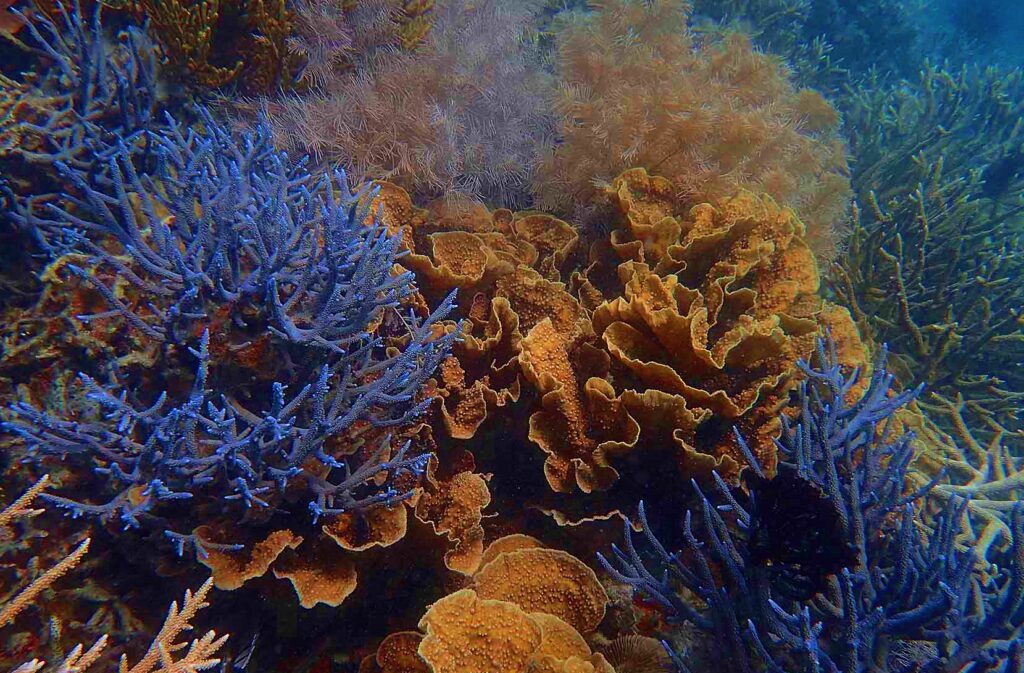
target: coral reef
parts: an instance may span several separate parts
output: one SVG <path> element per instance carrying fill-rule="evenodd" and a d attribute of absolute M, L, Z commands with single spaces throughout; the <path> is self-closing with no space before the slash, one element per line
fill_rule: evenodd
<path fill-rule="evenodd" d="M 775 419 L 793 387 L 795 361 L 809 354 L 820 329 L 830 330 L 841 344 L 842 360 L 847 366 L 861 365 L 866 355 L 848 313 L 818 298 L 819 279 L 813 255 L 805 240 L 805 228 L 790 209 L 780 208 L 770 197 L 744 193 L 713 206 L 705 203 L 688 209 L 671 182 L 634 168 L 615 179 L 607 192 L 620 214 L 609 244 L 618 265 L 612 278 L 601 279 L 601 265 L 592 267 L 584 284 L 591 301 L 602 300 L 592 311 L 592 327 L 612 360 L 612 385 L 606 395 L 616 395 L 641 428 L 638 446 L 676 445 L 682 472 L 691 476 L 708 475 L 712 469 L 733 476 L 745 462 L 731 426 L 737 426 L 748 436 L 753 452 L 770 470 L 774 463 L 773 438 L 779 429 Z M 591 378 L 589 387 L 602 385 Z"/>
<path fill-rule="evenodd" d="M 38 0 L 19 4 L 17 37 L 1 44 L 0 158 L 0 292 L 0 480 L 13 491 L 49 474 L 0 518 L 0 665 L 22 672 L 109 669 L 120 655 L 122 673 L 279 670 L 378 673 L 661 673 L 685 670 L 968 673 L 1024 670 L 1024 508 L 1016 370 L 1005 363 L 1021 357 L 1018 230 L 1024 208 L 1019 75 L 925 68 L 920 85 L 860 77 L 868 62 L 900 50 L 901 69 L 919 53 L 890 41 L 847 62 L 852 36 L 918 35 L 906 4 L 869 0 L 854 7 L 823 0 L 619 0 L 556 3 L 548 0 Z M 212 631 L 185 644 L 183 634 L 214 590 L 216 623 L 245 639 L 237 650 Z M 837 93 L 841 76 L 849 121 L 808 82 Z M 624 521 L 627 542 L 590 568 L 584 560 L 610 545 Z M 206 581 L 159 624 L 168 596 Z M 846 257 L 849 196 L 859 197 Z M 849 174 L 844 131 L 858 160 Z M 901 354 L 886 362 L 886 340 Z M 70 569 L 84 580 L 66 589 Z"/>
<path fill-rule="evenodd" d="M 269 146 L 269 131 L 236 139 L 206 115 L 203 135 L 175 124 L 149 138 L 159 169 L 153 176 L 139 176 L 126 147 L 110 162 L 113 187 L 108 194 L 87 183 L 82 173 L 66 172 L 85 196 L 49 210 L 53 219 L 27 217 L 23 224 L 51 233 L 50 248 L 81 251 L 91 268 L 68 267 L 106 299 L 110 310 L 78 320 L 118 317 L 149 339 L 183 345 L 203 332 L 194 354 L 199 361 L 191 390 L 176 404 L 167 392 L 135 405 L 86 376 L 81 379 L 88 395 L 104 411 L 104 423 L 58 420 L 28 404 L 14 404 L 8 430 L 22 434 L 31 450 L 53 455 L 84 454 L 99 460 L 119 488 L 110 502 L 98 506 L 62 502 L 77 512 L 117 518 L 132 526 L 159 501 L 189 498 L 199 486 L 250 506 L 266 506 L 265 493 L 282 493 L 292 478 L 307 482 L 314 517 L 363 508 L 379 498 L 354 498 L 350 493 L 383 469 L 396 475 L 415 466 L 383 443 L 363 469 L 340 463 L 325 453 L 325 443 L 367 419 L 379 427 L 402 425 L 421 413 L 428 401 L 406 405 L 447 352 L 452 337 L 434 338 L 432 325 L 449 310 L 451 299 L 422 324 L 413 317 L 406 321 L 408 341 L 402 353 L 383 357 L 384 342 L 365 332 L 413 291 L 408 274 L 392 275 L 398 242 L 377 227 L 363 225 L 370 213 L 350 210 L 362 196 L 348 194 L 344 176 L 315 186 Z M 285 344 L 279 355 L 294 359 L 290 382 L 296 393 L 286 397 L 286 383 L 267 384 L 267 394 L 227 390 L 233 365 L 274 352 L 271 335 Z M 325 468 L 342 470 L 341 481 L 333 483 L 304 466 L 311 457 Z M 211 381 L 211 326 L 223 358 Z M 131 286 L 146 317 L 127 302 L 121 282 Z M 253 410 L 231 400 L 262 398 L 267 407 Z M 383 501 L 400 495 L 385 488 Z M 144 178 L 162 185 L 159 194 Z"/>
<path fill-rule="evenodd" d="M 800 84 L 841 96 L 846 84 L 866 77 L 869 72 L 882 68 L 893 80 L 914 77 L 926 53 L 935 49 L 925 43 L 929 17 L 925 11 L 927 4 L 918 0 L 874 0 L 854 3 L 830 0 L 697 0 L 693 4 L 694 29 L 702 33 L 715 33 L 738 28 L 749 34 L 757 45 L 770 52 L 784 57 Z"/>
<path fill-rule="evenodd" d="M 545 548 L 537 541 L 522 535 L 496 539 L 484 553 L 485 563 L 475 575 L 473 586 L 449 595 L 431 605 L 418 625 L 422 632 L 398 632 L 387 637 L 360 667 L 361 673 L 380 673 L 397 670 L 440 673 L 455 673 L 468 670 L 513 673 L 529 671 L 559 673 L 613 673 L 613 669 L 601 653 L 594 653 L 583 636 L 592 633 L 603 618 L 608 597 L 592 570 L 576 558 L 562 551 Z"/>
<path fill-rule="evenodd" d="M 533 501 L 564 523 L 622 508 L 633 479 L 659 465 L 689 477 L 709 478 L 712 470 L 734 477 L 745 460 L 730 426 L 740 427 L 769 471 L 774 463 L 777 415 L 795 384 L 796 360 L 809 354 L 821 330 L 832 331 L 846 366 L 864 365 L 868 355 L 846 310 L 819 299 L 819 275 L 801 223 L 791 210 L 779 207 L 768 197 L 744 192 L 715 206 L 687 202 L 669 181 L 634 168 L 614 180 L 605 197 L 619 211 L 610 217 L 611 241 L 594 244 L 586 270 L 569 274 L 577 259 L 578 235 L 569 225 L 547 214 L 433 204 L 427 209 L 415 208 L 409 195 L 395 185 L 381 184 L 377 197 L 384 223 L 411 251 L 401 262 L 414 271 L 427 298 L 439 298 L 454 289 L 470 299 L 463 304 L 462 341 L 453 347 L 453 357 L 442 365 L 438 382 L 442 418 L 449 438 L 464 441 L 484 470 L 499 472 L 502 458 L 489 444 L 490 428 L 517 409 L 529 411 L 526 439 L 542 450 L 544 480 L 555 495 L 589 494 L 594 498 L 559 497 L 548 503 L 545 494 L 532 492 Z M 617 489 L 611 501 L 601 493 Z"/>
<path fill-rule="evenodd" d="M 122 656 L 120 670 L 126 673 L 185 673 L 211 668 L 221 662 L 214 656 L 227 640 L 227 636 L 218 636 L 212 630 L 188 643 L 175 643 L 182 633 L 192 629 L 192 622 L 198 611 L 208 606 L 206 599 L 213 582 L 207 581 L 194 593 L 186 591 L 180 610 L 176 602 L 171 604 L 163 624 L 143 657 L 134 665 L 129 668 L 127 658 Z M 54 566 L 31 578 L 25 586 L 0 602 L 0 628 L 9 627 L 21 613 L 37 604 L 37 599 L 58 580 L 78 566 L 88 551 L 91 540 L 87 537 L 69 554 Z M 38 515 L 42 510 L 32 509 L 32 503 L 49 487 L 48 478 L 44 476 L 24 494 L 0 512 L 0 540 L 8 543 L 20 534 L 15 531 L 15 522 Z M 110 638 L 104 634 L 87 650 L 78 644 L 63 656 L 59 667 L 47 670 L 70 671 L 85 671 L 102 659 Z M 14 673 L 35 673 L 47 667 L 46 661 L 34 658 L 14 668 Z"/>
<path fill-rule="evenodd" d="M 957 544 L 966 502 L 954 498 L 934 520 L 934 532 L 926 536 L 915 524 L 917 509 L 930 488 L 913 489 L 907 478 L 913 454 L 913 434 L 893 434 L 893 414 L 922 391 L 920 387 L 897 394 L 892 391 L 894 376 L 886 371 L 884 348 L 867 389 L 849 401 L 858 384 L 858 371 L 845 376 L 834 351 L 823 343 L 818 347 L 816 367 L 801 363 L 808 380 L 801 384 L 798 422 L 786 425 L 779 441 L 779 474 L 769 481 L 752 454 L 748 453 L 751 482 L 746 490 L 735 489 L 718 480 L 717 494 L 706 495 L 698 488 L 699 507 L 685 515 L 685 549 L 672 554 L 660 543 L 642 515 L 645 541 L 656 561 L 646 561 L 627 526 L 625 550 L 615 549 L 612 560 L 601 559 L 607 570 L 679 620 L 691 623 L 714 639 L 721 651 L 730 653 L 722 664 L 729 671 L 774 670 L 852 671 L 883 670 L 1014 670 L 1020 656 L 1018 636 L 1023 622 L 1021 546 L 1024 542 L 1024 509 L 1015 506 L 1012 513 L 1013 549 L 993 578 L 980 577 L 974 552 Z M 789 510 L 774 507 L 763 486 L 784 477 L 811 493 L 802 514 L 783 523 Z M 806 548 L 796 558 L 787 558 L 787 541 L 771 536 L 795 529 Z M 834 555 L 843 545 L 850 547 L 848 558 Z M 679 654 L 674 657 L 681 670 L 688 670 Z"/>
<path fill-rule="evenodd" d="M 861 89 L 848 116 L 859 160 L 852 180 L 862 206 L 847 254 L 834 274 L 833 287 L 841 302 L 849 306 L 863 333 L 876 341 L 889 343 L 898 355 L 891 367 L 901 381 L 920 379 L 928 384 L 929 391 L 960 407 L 969 432 L 986 445 L 995 438 L 1019 445 L 1019 411 L 1024 384 L 1018 367 L 1006 365 L 1022 358 L 1021 286 L 1022 256 L 1018 231 L 1024 185 L 1019 147 L 1024 91 L 1020 72 L 964 70 L 957 74 L 927 66 L 916 86 Z M 921 403 L 947 432 L 958 434 L 943 402 L 927 396 Z"/>
<path fill-rule="evenodd" d="M 356 2 L 342 3 L 331 0 L 299 0 L 291 6 L 293 29 L 288 39 L 288 49 L 304 59 L 299 81 L 314 87 L 327 86 L 333 76 L 347 71 L 352 72 L 368 67 L 373 59 L 385 57 L 387 52 L 399 49 L 413 49 L 421 43 L 429 32 L 433 19 L 434 0 L 360 0 Z"/>
<path fill-rule="evenodd" d="M 299 67 L 298 57 L 286 45 L 292 30 L 292 17 L 285 0 L 200 0 L 193 2 L 178 0 L 129 0 L 122 8 L 148 21 L 148 32 L 161 48 L 167 67 L 202 87 L 219 88 L 230 84 L 249 93 L 265 93 L 291 84 Z"/>
<path fill-rule="evenodd" d="M 715 202 L 743 188 L 768 194 L 782 205 L 791 206 L 808 225 L 811 247 L 824 258 L 834 254 L 850 195 L 844 146 L 835 132 L 839 114 L 816 91 L 795 89 L 778 59 L 755 51 L 748 38 L 736 32 L 719 41 L 700 41 L 686 27 L 688 4 L 676 0 L 603 2 L 594 12 L 568 21 L 557 31 L 557 76 L 561 86 L 556 101 L 558 142 L 545 154 L 536 181 L 539 206 L 555 212 L 582 212 L 592 207 L 597 188 L 628 168 L 642 167 L 670 179 L 691 203 Z"/>
<path fill-rule="evenodd" d="M 267 126 L 235 134 L 200 108 L 197 122 L 187 126 L 170 114 L 147 130 L 124 133 L 101 126 L 77 161 L 53 161 L 69 188 L 59 201 L 20 199 L 12 218 L 36 236 L 52 257 L 41 302 L 25 319 L 57 313 L 64 319 L 22 341 L 11 339 L 4 361 L 15 398 L 4 413 L 3 429 L 20 437 L 31 458 L 42 464 L 63 463 L 70 476 L 61 495 L 45 496 L 74 516 L 89 515 L 108 526 L 158 534 L 165 548 L 192 552 L 213 570 L 217 587 L 234 588 L 270 572 L 292 581 L 302 605 L 337 604 L 355 587 L 355 569 L 345 554 L 393 544 L 405 534 L 406 511 L 421 497 L 434 504 L 420 519 L 441 526 L 455 545 L 472 535 L 472 516 L 488 503 L 455 495 L 440 503 L 453 473 L 427 473 L 433 446 L 421 417 L 432 402 L 426 383 L 459 334 L 439 325 L 454 304 L 452 294 L 430 313 L 407 273 L 396 266 L 401 244 L 375 220 L 368 191 L 350 192 L 344 173 L 314 178 L 305 164 L 272 147 Z M 41 374 L 22 361 L 30 354 L 46 355 L 61 368 Z M 75 382 L 65 377 L 78 357 L 101 355 Z M 83 40 L 99 39 L 98 24 Z"/>
<path fill-rule="evenodd" d="M 103 4 L 98 2 L 90 15 L 84 14 L 79 0 L 66 5 L 59 4 L 54 16 L 40 10 L 33 13 L 24 30 L 38 47 L 39 61 L 35 70 L 22 74 L 2 97 L 0 129 L 0 161 L 3 168 L 0 196 L 6 203 L 5 216 L 28 217 L 45 211 L 49 205 L 60 200 L 67 187 L 61 174 L 63 165 L 102 181 L 119 139 L 132 142 L 157 121 L 158 93 L 155 52 L 142 30 L 128 26 L 111 45 L 102 26 Z"/>
<path fill-rule="evenodd" d="M 342 67 L 327 75 L 321 67 L 313 75 L 321 86 L 302 96 L 268 101 L 266 105 L 280 144 L 308 151 L 330 163 L 340 164 L 359 179 L 385 178 L 408 189 L 418 199 L 467 195 L 506 206 L 521 202 L 528 193 L 534 165 L 536 143 L 551 125 L 544 119 L 547 78 L 539 66 L 539 55 L 529 27 L 536 12 L 532 2 L 487 0 L 468 7 L 453 0 L 438 1 L 430 12 L 431 28 L 415 51 L 377 50 L 353 68 Z M 344 66 L 349 61 L 342 43 L 339 56 Z"/>

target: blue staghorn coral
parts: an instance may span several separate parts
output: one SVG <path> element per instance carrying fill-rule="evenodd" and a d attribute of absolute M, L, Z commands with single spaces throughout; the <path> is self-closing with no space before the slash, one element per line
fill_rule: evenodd
<path fill-rule="evenodd" d="M 423 320 L 405 313 L 401 303 L 416 291 L 410 273 L 392 271 L 401 246 L 370 214 L 371 193 L 350 193 L 343 173 L 316 183 L 303 166 L 271 147 L 265 128 L 237 137 L 204 113 L 204 132 L 184 131 L 170 118 L 166 129 L 149 133 L 156 168 L 149 175 L 138 170 L 126 145 L 110 161 L 110 184 L 90 184 L 88 175 L 65 164 L 60 167 L 84 197 L 68 197 L 68 205 L 49 205 L 50 217 L 31 220 L 57 248 L 87 257 L 89 269 L 71 265 L 72 271 L 100 291 L 112 308 L 101 315 L 78 316 L 84 321 L 122 317 L 130 327 L 159 342 L 190 343 L 197 328 L 204 328 L 198 348 L 189 351 L 200 360 L 190 395 L 173 405 L 164 391 L 150 404 L 134 403 L 127 392 L 108 389 L 83 374 L 81 381 L 104 414 L 94 422 L 55 419 L 26 403 L 14 404 L 6 429 L 21 435 L 36 455 L 91 455 L 117 494 L 106 504 L 92 505 L 52 498 L 75 512 L 118 518 L 133 526 L 160 501 L 190 498 L 197 490 L 216 490 L 247 505 L 267 506 L 266 493 L 281 493 L 291 480 L 301 478 L 313 496 L 309 506 L 316 517 L 404 498 L 389 484 L 367 496 L 356 493 L 376 474 L 421 470 L 424 460 L 391 453 L 385 442 L 365 464 L 355 469 L 326 453 L 324 443 L 365 420 L 380 428 L 409 422 L 424 410 L 430 399 L 415 400 L 417 392 L 449 351 L 456 334 L 435 334 L 437 323 L 452 310 L 454 295 Z M 293 374 L 289 381 L 274 383 L 263 395 L 247 386 L 245 397 L 263 401 L 257 409 L 243 407 L 238 390 L 212 392 L 209 325 L 213 313 L 226 310 L 219 329 L 250 332 L 265 325 Z M 389 311 L 405 329 L 402 348 L 387 348 L 383 338 L 370 332 Z M 98 269 L 107 269 L 143 299 L 133 308 L 101 279 Z M 341 475 L 335 483 L 302 467 L 310 457 Z"/>
<path fill-rule="evenodd" d="M 108 158 L 116 148 L 118 139 L 136 140 L 146 130 L 159 123 L 157 116 L 159 92 L 154 49 L 142 29 L 129 27 L 114 41 L 106 39 L 101 25 L 102 3 L 97 2 L 90 18 L 85 17 L 79 0 L 66 3 L 56 2 L 53 18 L 41 11 L 33 11 L 29 17 L 14 9 L 10 10 L 23 21 L 40 54 L 50 61 L 50 66 L 39 73 L 26 97 L 33 112 L 12 125 L 19 141 L 11 154 L 36 170 L 53 168 L 58 162 L 72 166 L 76 170 L 99 177 L 105 172 Z M 19 204 L 23 216 L 32 212 L 36 201 L 54 201 L 60 193 L 49 191 Z"/>
<path fill-rule="evenodd" d="M 786 423 L 779 442 L 780 474 L 768 480 L 754 459 L 749 456 L 749 493 L 730 488 L 719 478 L 715 503 L 694 483 L 700 506 L 685 516 L 683 549 L 673 554 L 653 534 L 642 506 L 639 517 L 646 545 L 638 547 L 627 524 L 625 547 L 599 559 L 612 575 L 664 610 L 674 621 L 689 622 L 710 635 L 729 656 L 725 668 L 741 673 L 760 670 L 857 673 L 865 671 L 1020 671 L 1022 646 L 1018 636 L 1024 619 L 1024 509 L 1019 505 L 1012 511 L 1012 550 L 1003 567 L 987 578 L 976 572 L 978 559 L 962 543 L 965 501 L 950 501 L 925 532 L 919 528 L 916 505 L 931 489 L 908 490 L 907 469 L 913 457 L 913 433 L 901 433 L 895 414 L 921 391 L 892 392 L 884 351 L 865 392 L 857 393 L 858 371 L 847 377 L 836 363 L 834 351 L 822 344 L 818 349 L 819 367 L 800 363 L 807 377 L 800 390 L 800 414 L 796 424 Z M 772 485 L 785 479 L 789 511 L 773 511 Z M 813 578 L 814 570 L 834 561 L 830 575 Z M 800 558 L 786 558 L 794 543 L 804 545 Z M 688 670 L 682 654 L 671 652 L 679 670 Z M 785 541 L 786 529 L 797 532 Z"/>
<path fill-rule="evenodd" d="M 454 307 L 454 292 L 432 312 L 415 307 L 416 290 L 411 273 L 398 270 L 402 242 L 381 224 L 372 209 L 375 193 L 369 188 L 351 192 L 344 172 L 320 178 L 273 146 L 265 123 L 248 132 L 234 132 L 202 108 L 196 125 L 186 125 L 167 113 L 159 125 L 151 117 L 126 119 L 93 132 L 93 120 L 78 119 L 89 140 L 48 155 L 67 186 L 67 193 L 16 209 L 14 219 L 31 230 L 81 285 L 97 292 L 110 309 L 76 318 L 83 323 L 117 323 L 140 338 L 156 366 L 126 370 L 120 361 L 106 363 L 109 385 L 80 374 L 87 409 L 73 418 L 60 418 L 25 401 L 10 405 L 2 428 L 21 437 L 34 458 L 58 457 L 105 480 L 106 498 L 96 503 L 49 495 L 49 500 L 77 515 L 91 515 L 129 527 L 155 525 L 181 546 L 190 536 L 175 530 L 179 516 L 190 526 L 203 522 L 188 510 L 219 511 L 235 503 L 239 517 L 253 508 L 277 513 L 297 492 L 313 518 L 363 511 L 376 504 L 393 505 L 407 497 L 426 465 L 426 455 L 411 455 L 406 444 L 393 451 L 389 435 L 358 439 L 365 425 L 385 431 L 412 423 L 432 401 L 420 392 L 459 334 L 438 324 Z M 92 90 L 98 60 L 99 24 L 81 25 L 78 6 L 62 14 L 80 50 L 76 53 L 49 23 L 53 56 L 61 69 L 76 65 L 63 82 Z M 128 86 L 127 75 L 118 68 L 114 81 Z M 119 104 L 133 111 L 137 106 L 119 94 Z"/>

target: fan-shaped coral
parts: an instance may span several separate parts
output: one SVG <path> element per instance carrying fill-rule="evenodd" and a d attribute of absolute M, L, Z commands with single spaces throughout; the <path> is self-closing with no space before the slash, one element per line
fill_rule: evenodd
<path fill-rule="evenodd" d="M 430 607 L 418 625 L 425 635 L 413 632 L 395 633 L 381 642 L 374 657 L 368 658 L 359 669 L 364 673 L 386 673 L 391 670 L 454 673 L 469 670 L 496 673 L 538 673 L 543 672 L 614 673 L 602 655 L 593 653 L 583 636 L 595 630 L 603 615 L 608 598 L 593 572 L 585 564 L 563 551 L 544 548 L 536 540 L 530 541 L 521 535 L 494 541 L 483 554 L 489 559 L 474 576 L 475 585 L 442 598 Z M 388 668 L 400 662 L 400 668 Z"/>
<path fill-rule="evenodd" d="M 808 242 L 817 253 L 831 256 L 850 193 L 845 171 L 845 151 L 835 132 L 838 113 L 813 90 L 795 90 L 779 60 L 755 51 L 746 37 L 736 33 L 717 43 L 696 41 L 686 27 L 688 4 L 679 0 L 616 0 L 598 4 L 593 12 L 565 22 L 556 33 L 558 54 L 556 62 L 561 88 L 556 99 L 558 143 L 547 153 L 536 181 L 540 207 L 562 212 L 592 208 L 596 194 L 595 182 L 607 182 L 629 167 L 643 167 L 666 177 L 693 203 L 716 202 L 742 188 L 770 194 L 780 204 L 792 207 L 809 226 Z"/>

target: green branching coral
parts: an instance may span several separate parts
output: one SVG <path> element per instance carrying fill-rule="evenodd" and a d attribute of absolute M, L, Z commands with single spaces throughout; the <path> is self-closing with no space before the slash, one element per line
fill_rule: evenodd
<path fill-rule="evenodd" d="M 1018 281 L 1024 272 L 1024 240 L 1019 236 L 1024 219 L 1024 153 L 1020 147 L 1024 125 L 1024 80 L 1020 71 L 964 70 L 958 74 L 926 66 L 918 83 L 894 88 L 871 87 L 853 93 L 847 124 L 858 160 L 852 182 L 861 207 L 845 260 L 834 270 L 833 289 L 858 320 L 864 333 L 901 355 L 891 366 L 902 380 L 923 379 L 934 396 L 922 403 L 954 437 L 969 432 L 982 444 L 1005 441 L 1024 444 L 1024 420 L 1018 416 L 1024 401 L 1024 286 Z M 960 428 L 950 410 L 956 408 L 963 422 Z"/>
<path fill-rule="evenodd" d="M 693 0 L 693 16 L 702 18 L 693 26 L 702 32 L 718 32 L 722 25 L 737 25 L 751 36 L 756 44 L 767 51 L 784 57 L 794 71 L 794 78 L 801 86 L 812 86 L 833 95 L 840 95 L 849 79 L 858 80 L 877 67 L 899 78 L 916 72 L 923 57 L 922 16 L 926 4 L 921 0 L 860 0 L 856 2 L 842 2 L 838 0 Z"/>

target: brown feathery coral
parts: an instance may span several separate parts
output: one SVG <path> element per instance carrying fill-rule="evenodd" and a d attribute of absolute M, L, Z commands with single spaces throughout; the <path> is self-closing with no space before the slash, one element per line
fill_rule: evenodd
<path fill-rule="evenodd" d="M 547 152 L 535 182 L 539 205 L 546 210 L 579 213 L 593 207 L 598 191 L 593 185 L 613 178 L 628 167 L 643 167 L 667 177 L 691 203 L 708 202 L 714 204 L 742 188 L 767 193 L 780 203 L 792 207 L 809 226 L 808 242 L 818 255 L 833 255 L 839 226 L 850 198 L 844 148 L 836 132 L 837 115 L 828 103 L 812 90 L 798 91 L 788 79 L 785 67 L 777 58 L 755 51 L 748 38 L 736 32 L 719 41 L 698 41 L 687 28 L 689 4 L 682 0 L 611 0 L 557 29 L 557 73 L 562 85 L 556 100 L 558 145 Z"/>
<path fill-rule="evenodd" d="M 303 60 L 300 82 L 319 89 L 329 84 L 332 77 L 353 74 L 389 52 L 414 49 L 425 39 L 432 25 L 433 0 L 297 0 L 289 5 L 291 11 L 292 31 L 287 40 L 288 50 Z"/>
<path fill-rule="evenodd" d="M 320 87 L 301 97 L 268 101 L 266 106 L 280 143 L 343 165 L 355 176 L 363 179 L 383 177 L 402 185 L 421 199 L 462 194 L 503 204 L 520 202 L 527 193 L 535 161 L 534 146 L 550 125 L 546 122 L 544 96 L 549 87 L 544 71 L 539 66 L 539 49 L 530 32 L 536 8 L 530 0 L 486 0 L 468 5 L 454 0 L 441 0 L 429 11 L 430 30 L 414 50 L 380 50 L 349 68 L 319 72 Z M 418 41 L 425 13 L 399 29 L 403 42 Z M 409 2 L 405 14 L 419 14 L 419 3 Z"/>
<path fill-rule="evenodd" d="M 682 468 L 689 474 L 705 474 L 713 468 L 724 474 L 734 474 L 744 461 L 731 428 L 739 428 L 757 458 L 767 467 L 774 465 L 773 437 L 777 429 L 777 416 L 794 381 L 796 360 L 809 354 L 822 326 L 841 336 L 852 364 L 862 364 L 865 354 L 848 313 L 825 304 L 818 295 L 819 277 L 813 254 L 804 239 L 805 227 L 790 209 L 778 207 L 772 198 L 744 192 L 715 206 L 704 203 L 688 209 L 672 182 L 635 168 L 616 178 L 606 192 L 622 215 L 610 243 L 621 262 L 616 272 L 621 293 L 595 308 L 592 326 L 613 358 L 615 388 L 622 391 L 622 402 L 646 432 L 661 424 L 680 448 Z"/>

